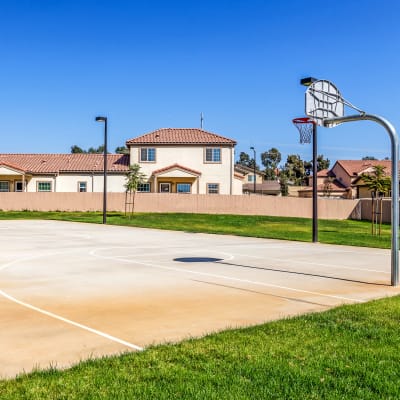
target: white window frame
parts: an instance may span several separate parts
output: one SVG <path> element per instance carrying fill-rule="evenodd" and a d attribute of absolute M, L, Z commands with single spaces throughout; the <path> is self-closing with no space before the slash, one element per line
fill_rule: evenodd
<path fill-rule="evenodd" d="M 169 182 L 160 182 L 159 185 L 159 192 L 162 193 L 171 193 L 171 183 Z M 163 185 L 168 185 L 169 190 L 167 191 L 162 191 L 161 188 Z"/>
<path fill-rule="evenodd" d="M 187 182 L 178 182 L 176 185 L 176 191 L 177 193 L 188 194 L 186 193 L 191 193 L 192 189 L 192 184 Z M 189 189 L 188 191 L 180 191 L 178 190 L 180 185 L 186 185 L 190 188 Z"/>
<path fill-rule="evenodd" d="M 14 191 L 17 192 L 24 192 L 25 190 L 25 186 L 24 181 L 15 181 L 14 184 Z M 17 184 L 21 184 L 22 189 L 21 190 L 17 190 Z"/>
<path fill-rule="evenodd" d="M 155 163 L 156 161 L 156 148 L 154 147 L 141 147 L 143 148 L 139 148 L 139 161 L 142 162 L 151 163 Z M 152 153 L 153 157 L 149 157 Z M 151 158 L 153 159 L 148 159 Z M 143 156 L 144 154 L 144 158 Z"/>
<path fill-rule="evenodd" d="M 37 181 L 37 192 L 52 192 L 52 182 L 50 181 Z M 40 190 L 40 185 L 42 184 L 48 184 L 50 186 L 50 190 Z"/>
<path fill-rule="evenodd" d="M 206 147 L 204 153 L 204 162 L 207 163 L 222 163 L 222 149 L 219 147 Z M 215 156 L 218 154 L 218 157 Z"/>
<path fill-rule="evenodd" d="M 137 192 L 144 193 L 150 193 L 151 191 L 151 184 L 148 182 L 144 183 L 140 183 L 137 188 Z M 142 189 L 147 188 L 144 190 Z"/>
<path fill-rule="evenodd" d="M 219 194 L 220 192 L 220 184 L 218 183 L 207 183 L 207 194 Z M 212 186 L 214 186 L 214 188 L 209 188 Z"/>
<path fill-rule="evenodd" d="M 83 192 L 87 192 L 87 181 L 79 181 L 78 184 L 78 192 L 83 193 Z M 83 184 L 84 186 L 84 190 L 80 190 L 82 189 L 81 185 Z"/>
<path fill-rule="evenodd" d="M 0 192 L 9 192 L 10 190 L 10 181 L 9 181 L 4 180 L 0 181 L 0 186 L 2 186 L 2 184 L 6 183 L 7 184 L 6 187 L 7 185 L 7 190 L 4 190 L 0 187 Z"/>

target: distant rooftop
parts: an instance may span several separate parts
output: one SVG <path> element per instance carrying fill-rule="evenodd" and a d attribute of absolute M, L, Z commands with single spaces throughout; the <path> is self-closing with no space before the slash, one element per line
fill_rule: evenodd
<path fill-rule="evenodd" d="M 71 172 L 99 172 L 103 171 L 103 154 L 72 153 L 70 154 L 0 154 L 0 167 L 1 165 L 27 173 L 48 173 Z M 107 168 L 108 172 L 121 172 L 128 171 L 129 165 L 129 155 L 113 154 L 107 154 Z"/>

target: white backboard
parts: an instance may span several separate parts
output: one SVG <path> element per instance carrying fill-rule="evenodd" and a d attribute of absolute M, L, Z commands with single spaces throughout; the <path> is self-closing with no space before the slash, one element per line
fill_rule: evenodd
<path fill-rule="evenodd" d="M 306 115 L 314 120 L 318 125 L 323 126 L 323 120 L 329 118 L 341 117 L 344 116 L 344 104 L 343 99 L 339 91 L 334 84 L 326 80 L 319 80 L 312 83 L 308 88 L 305 95 L 305 111 Z"/>

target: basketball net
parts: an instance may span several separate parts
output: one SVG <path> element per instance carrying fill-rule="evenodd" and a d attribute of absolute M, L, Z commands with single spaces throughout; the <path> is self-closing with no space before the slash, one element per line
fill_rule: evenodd
<path fill-rule="evenodd" d="M 293 119 L 293 124 L 295 125 L 299 132 L 300 136 L 300 143 L 303 144 L 310 144 L 312 140 L 313 129 L 315 122 L 310 118 L 305 117 L 303 118 L 297 118 Z"/>

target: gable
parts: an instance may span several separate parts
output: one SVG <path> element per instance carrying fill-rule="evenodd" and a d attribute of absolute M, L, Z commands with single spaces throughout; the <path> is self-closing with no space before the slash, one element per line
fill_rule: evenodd
<path fill-rule="evenodd" d="M 201 175 L 201 172 L 197 171 L 194 170 L 178 164 L 174 164 L 152 172 L 154 173 L 151 174 L 155 176 L 170 177 L 196 177 Z"/>
<path fill-rule="evenodd" d="M 16 167 L 12 167 L 6 164 L 0 164 L 0 175 L 17 175 L 15 176 L 23 175 L 24 173 L 24 171 Z"/>

